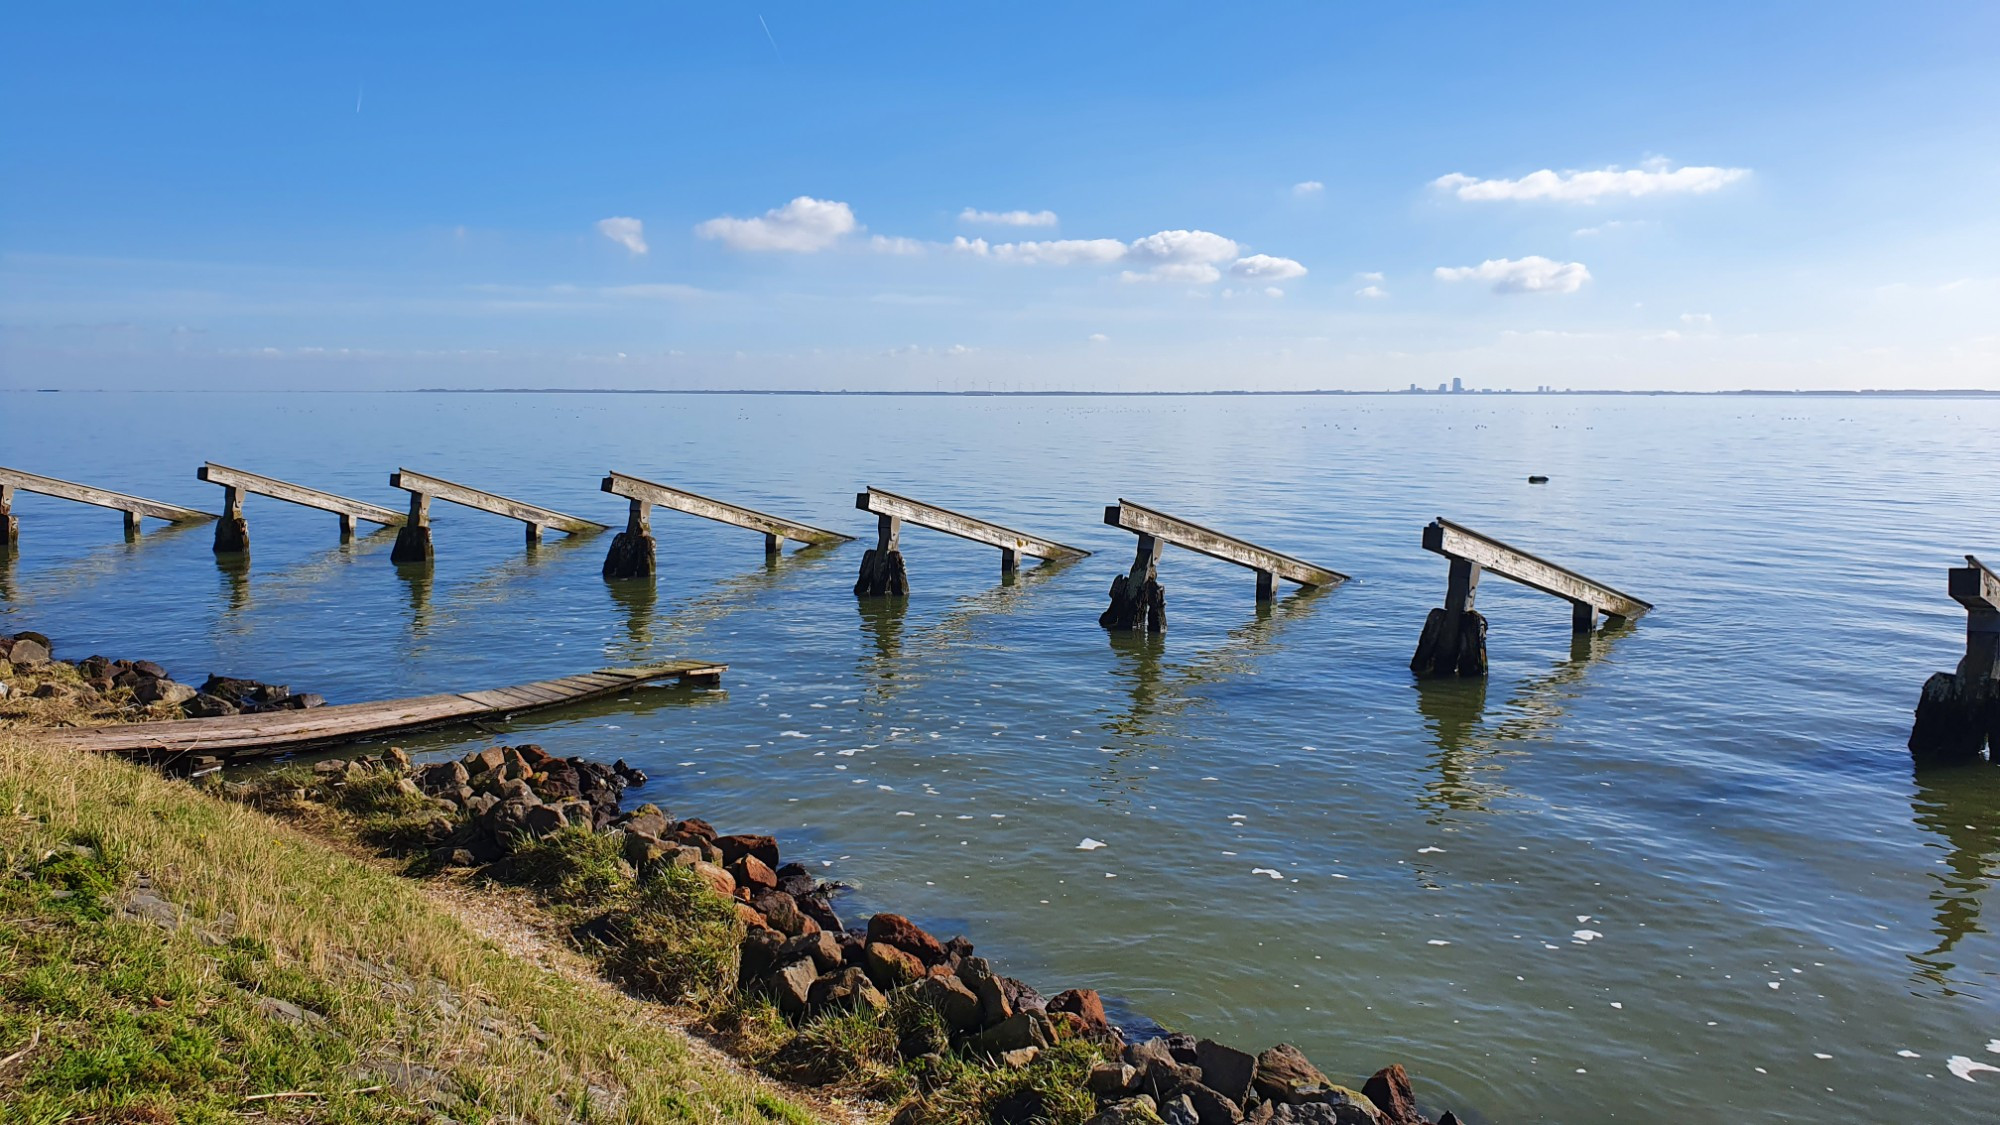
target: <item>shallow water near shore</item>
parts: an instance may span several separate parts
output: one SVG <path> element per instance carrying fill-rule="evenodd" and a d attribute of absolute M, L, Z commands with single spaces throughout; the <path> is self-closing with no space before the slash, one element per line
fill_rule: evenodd
<path fill-rule="evenodd" d="M 759 831 L 857 889 L 845 909 L 891 908 L 973 941 L 1004 970 L 1047 988 L 1095 986 L 1144 1018 L 1253 1049 L 1290 1040 L 1338 1077 L 1405 1062 L 1423 1101 L 1473 1120 L 1683 1122 L 1734 1113 L 1766 1120 L 1979 1119 L 2000 1108 L 2000 1074 L 1953 1075 L 1953 1055 L 1999 1067 L 2000 951 L 1990 918 L 2000 842 L 2000 771 L 1913 775 L 1903 745 L 1919 685 L 1962 652 L 1964 614 L 1944 596 L 1944 569 L 1966 551 L 2000 553 L 1989 503 L 2000 402 L 1982 400 L 1441 396 L 1086 398 L 58 393 L 0 395 L 0 464 L 215 511 L 221 492 L 192 476 L 206 459 L 399 508 L 386 474 L 400 465 L 616 525 L 625 508 L 596 484 L 611 467 L 857 535 L 873 535 L 852 494 L 870 483 L 1099 552 L 1002 583 L 996 551 L 906 527 L 910 598 L 860 603 L 848 592 L 865 543 L 764 557 L 760 535 L 657 510 L 658 581 L 607 583 L 597 574 L 609 535 L 523 548 L 519 524 L 444 504 L 433 508 L 437 562 L 427 576 L 390 565 L 388 533 L 339 544 L 333 517 L 252 496 L 248 565 L 217 565 L 205 525 L 122 540 L 117 514 L 22 494 L 20 553 L 0 570 L 0 631 L 42 630 L 67 660 L 94 653 L 156 660 L 185 681 L 218 672 L 289 684 L 343 702 L 518 683 L 610 665 L 691 656 L 729 663 L 722 691 L 661 689 L 512 722 L 503 738 L 646 768 L 645 797 L 732 831 Z M 1657 603 L 1638 622 L 1573 641 L 1566 604 L 1491 576 L 1481 584 L 1492 668 L 1485 682 L 1414 683 L 1406 664 L 1447 567 L 1419 547 L 1419 528 L 1443 514 Z M 1101 525 L 1101 508 L 1122 495 L 1355 576 L 1348 585 L 1256 606 L 1249 572 L 1169 547 L 1161 566 L 1171 627 L 1162 639 L 1110 637 L 1095 624 L 1111 576 L 1130 564 L 1132 536 Z M 404 742 L 442 751 L 495 740 L 463 730 Z"/>

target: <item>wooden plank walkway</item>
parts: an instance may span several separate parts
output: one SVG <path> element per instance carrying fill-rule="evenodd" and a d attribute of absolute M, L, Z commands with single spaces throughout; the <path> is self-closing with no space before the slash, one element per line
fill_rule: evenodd
<path fill-rule="evenodd" d="M 142 517 L 150 517 L 174 523 L 192 523 L 218 519 L 214 514 L 12 469 L 0 467 L 0 525 L 5 525 L 4 537 L 11 542 L 18 538 L 16 518 L 12 514 L 13 493 L 18 490 L 114 509 L 124 513 L 127 534 L 137 534 Z"/>
<path fill-rule="evenodd" d="M 679 661 L 652 665 L 612 669 L 504 688 L 251 715 L 176 720 L 52 731 L 36 737 L 55 745 L 96 752 L 149 755 L 197 753 L 228 759 L 260 757 L 561 706 L 614 694 L 649 682 L 672 678 L 684 683 L 716 684 L 728 665 L 697 661 Z"/>

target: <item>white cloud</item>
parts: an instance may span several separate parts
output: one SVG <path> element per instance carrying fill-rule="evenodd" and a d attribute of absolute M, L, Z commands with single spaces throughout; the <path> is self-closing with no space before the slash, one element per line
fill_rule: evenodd
<path fill-rule="evenodd" d="M 1276 298 L 1281 298 L 1285 295 L 1285 291 L 1281 288 L 1275 287 L 1268 287 L 1263 291 L 1267 297 Z"/>
<path fill-rule="evenodd" d="M 1375 284 L 1369 284 L 1354 292 L 1356 296 L 1369 299 L 1381 299 L 1389 296 L 1386 290 Z"/>
<path fill-rule="evenodd" d="M 1363 281 L 1378 283 L 1385 279 L 1385 273 L 1378 271 L 1358 273 L 1357 278 Z"/>
<path fill-rule="evenodd" d="M 1701 313 L 1687 313 L 1680 316 L 1680 320 L 1682 324 L 1691 328 L 1702 329 L 1712 328 L 1714 323 L 1713 314 Z"/>
<path fill-rule="evenodd" d="M 1108 342 L 1109 338 L 1105 333 L 1094 333 L 1087 337 L 1088 341 L 1094 344 L 1100 344 Z"/>
<path fill-rule="evenodd" d="M 1304 181 L 1293 185 L 1291 189 L 1292 194 L 1298 198 L 1307 198 L 1319 196 L 1324 191 L 1324 184 L 1319 181 Z"/>
<path fill-rule="evenodd" d="M 1126 253 L 1126 245 L 1115 239 L 1070 239 L 996 244 L 990 248 L 992 256 L 1002 260 L 1031 264 L 1069 265 L 1076 264 L 1102 264 L 1119 261 Z M 976 245 L 984 246 L 983 240 L 972 240 Z"/>
<path fill-rule="evenodd" d="M 598 221 L 595 226 L 600 233 L 623 246 L 633 255 L 646 255 L 649 249 L 644 239 L 642 220 L 630 217 L 610 217 Z"/>
<path fill-rule="evenodd" d="M 1045 210 L 1033 212 L 1018 210 L 999 212 L 979 210 L 968 206 L 958 215 L 961 223 L 1023 227 L 1052 227 L 1058 224 L 1058 216 L 1053 211 Z"/>
<path fill-rule="evenodd" d="M 926 245 L 919 240 L 903 237 L 893 237 L 877 235 L 870 238 L 870 249 L 877 253 L 901 256 L 920 256 L 926 252 Z"/>
<path fill-rule="evenodd" d="M 761 217 L 746 219 L 720 217 L 697 224 L 694 231 L 700 237 L 718 240 L 734 250 L 812 253 L 829 248 L 858 227 L 851 209 L 845 202 L 820 200 L 801 195 L 782 207 L 769 210 Z"/>
<path fill-rule="evenodd" d="M 1591 277 L 1587 269 L 1581 262 L 1560 263 L 1541 256 L 1530 256 L 1520 259 L 1490 259 L 1475 267 L 1439 267 L 1433 272 L 1436 279 L 1453 282 L 1471 280 L 1490 282 L 1495 293 L 1507 294 L 1540 292 L 1553 293 L 1574 293 Z"/>
<path fill-rule="evenodd" d="M 1238 243 L 1211 232 L 1196 230 L 1167 230 L 1133 241 L 1128 250 L 1132 260 L 1168 263 L 1213 263 L 1235 258 L 1239 253 Z"/>
<path fill-rule="evenodd" d="M 1567 170 L 1559 173 L 1545 168 L 1517 179 L 1481 179 L 1459 173 L 1450 173 L 1433 181 L 1432 186 L 1465 201 L 1549 201 L 1592 203 L 1615 197 L 1635 198 L 1655 195 L 1710 194 L 1750 176 L 1750 169 L 1703 166 L 1669 167 L 1666 160 L 1653 160 L 1638 169 Z"/>
<path fill-rule="evenodd" d="M 1279 281 L 1291 280 L 1304 276 L 1308 271 L 1302 264 L 1292 259 L 1262 254 L 1256 254 L 1237 259 L 1233 264 L 1230 271 L 1236 277 L 1252 280 Z"/>
<path fill-rule="evenodd" d="M 1123 282 L 1179 282 L 1195 284 L 1208 284 L 1218 281 L 1222 275 L 1215 266 L 1201 262 L 1167 262 L 1144 271 L 1122 271 L 1120 277 Z"/>

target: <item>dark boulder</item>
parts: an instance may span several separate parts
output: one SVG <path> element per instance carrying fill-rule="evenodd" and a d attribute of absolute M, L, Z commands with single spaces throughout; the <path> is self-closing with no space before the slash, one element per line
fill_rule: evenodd
<path fill-rule="evenodd" d="M 1257 1066 L 1256 1056 L 1203 1038 L 1196 1043 L 1196 1064 L 1202 1069 L 1204 1085 L 1224 1095 L 1240 1105 L 1246 1102 L 1252 1090 Z"/>
<path fill-rule="evenodd" d="M 768 867 L 775 868 L 780 862 L 777 844 L 774 838 L 766 835 L 735 834 L 715 837 L 713 842 L 721 851 L 726 864 L 733 863 L 747 855 L 755 856 Z"/>
<path fill-rule="evenodd" d="M 1368 1079 L 1361 1092 L 1379 1110 L 1387 1125 L 1421 1125 L 1421 1117 L 1415 1102 L 1411 1083 L 1406 1071 L 1399 1063 L 1380 1070 Z"/>

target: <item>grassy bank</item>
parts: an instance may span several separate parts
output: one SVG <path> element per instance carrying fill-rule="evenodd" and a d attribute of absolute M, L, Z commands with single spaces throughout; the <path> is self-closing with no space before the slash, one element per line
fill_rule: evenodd
<path fill-rule="evenodd" d="M 580 983 L 499 948 L 426 896 L 420 886 L 342 853 L 279 820 L 124 763 L 38 749 L 19 735 L 0 735 L 0 1122 L 206 1122 L 258 1117 L 317 1122 L 757 1122 L 810 1120 L 808 1114 L 761 1083 L 695 1050 L 647 1004 Z"/>

